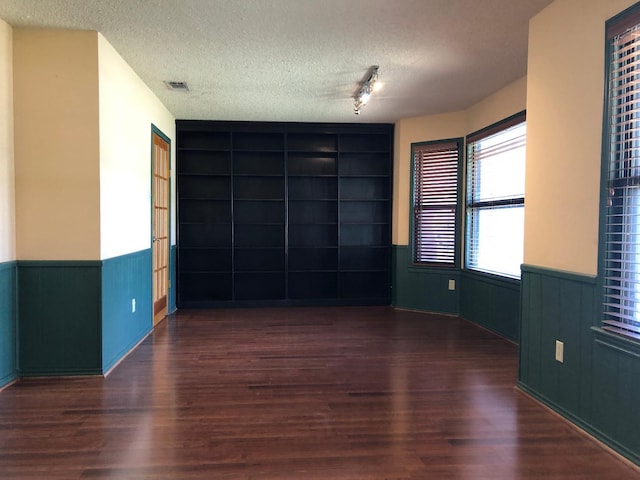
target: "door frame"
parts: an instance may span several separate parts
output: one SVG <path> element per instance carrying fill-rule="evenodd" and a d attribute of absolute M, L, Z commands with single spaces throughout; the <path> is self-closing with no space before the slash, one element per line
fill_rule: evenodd
<path fill-rule="evenodd" d="M 173 284 L 171 276 L 172 267 L 171 260 L 171 254 L 172 224 L 171 220 L 172 208 L 172 190 L 171 186 L 172 174 L 172 157 L 171 153 L 172 145 L 171 139 L 155 125 L 151 122 L 150 149 L 150 211 L 151 215 L 150 222 L 150 235 L 149 239 L 151 247 L 151 268 L 150 272 L 151 278 L 151 284 L 152 326 L 155 326 L 154 297 L 153 247 L 154 227 L 154 191 L 153 187 L 154 179 L 154 168 L 153 159 L 154 140 L 153 135 L 155 134 L 168 144 L 168 167 L 169 172 L 168 183 L 168 194 L 169 200 L 167 213 L 168 243 L 167 274 L 168 278 L 167 301 L 167 314 L 169 314 L 171 305 L 170 301 L 173 288 Z"/>

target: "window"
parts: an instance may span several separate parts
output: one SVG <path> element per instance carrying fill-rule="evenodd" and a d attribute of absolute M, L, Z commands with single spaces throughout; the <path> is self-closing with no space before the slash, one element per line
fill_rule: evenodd
<path fill-rule="evenodd" d="M 520 278 L 520 267 L 523 260 L 524 230 L 524 200 L 526 130 L 525 113 L 520 113 L 504 121 L 467 137 L 467 180 L 465 264 L 466 268 L 514 278 Z"/>
<path fill-rule="evenodd" d="M 418 264 L 441 266 L 457 266 L 457 237 L 459 218 L 458 198 L 462 145 L 462 139 L 454 139 L 426 143 L 412 144 L 413 170 L 413 263 Z"/>
<path fill-rule="evenodd" d="M 603 328 L 640 339 L 640 92 L 640 8 L 636 7 L 607 22 L 608 71 L 607 76 L 608 103 L 605 115 L 605 146 L 603 158 L 603 176 L 605 191 L 604 197 L 605 205 L 603 212 L 604 230 L 604 243 L 602 259 L 604 291 L 603 306 L 604 313 Z"/>

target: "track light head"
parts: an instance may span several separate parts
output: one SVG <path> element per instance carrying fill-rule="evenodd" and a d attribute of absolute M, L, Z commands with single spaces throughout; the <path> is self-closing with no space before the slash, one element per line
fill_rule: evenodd
<path fill-rule="evenodd" d="M 357 92 L 354 96 L 354 114 L 359 115 L 361 110 L 368 103 L 374 90 L 375 90 L 378 77 L 379 66 L 375 65 L 369 69 L 366 79 L 361 83 Z"/>

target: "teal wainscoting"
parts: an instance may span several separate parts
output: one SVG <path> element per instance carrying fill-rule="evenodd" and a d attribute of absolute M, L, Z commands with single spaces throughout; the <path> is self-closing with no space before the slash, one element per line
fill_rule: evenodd
<path fill-rule="evenodd" d="M 18 261 L 18 376 L 101 374 L 100 333 L 100 261 Z"/>
<path fill-rule="evenodd" d="M 392 251 L 392 303 L 394 307 L 457 315 L 459 314 L 460 294 L 460 284 L 461 274 L 459 269 L 441 268 L 435 268 L 415 266 L 411 263 L 410 247 L 394 245 Z M 449 290 L 449 280 L 455 280 L 456 290 Z"/>
<path fill-rule="evenodd" d="M 635 463 L 640 465 L 640 431 L 638 420 L 638 407 L 640 399 L 640 343 L 599 329 L 599 288 L 594 277 L 525 265 L 522 269 L 522 311 L 519 387 L 558 412 Z M 564 343 L 564 363 L 555 360 L 556 339 Z"/>
<path fill-rule="evenodd" d="M 463 269 L 462 277 L 460 313 L 462 317 L 515 342 L 519 341 L 520 309 L 520 281 Z"/>
<path fill-rule="evenodd" d="M 16 332 L 17 312 L 16 308 L 17 288 L 17 262 L 0 263 L 0 387 L 4 386 L 12 381 L 17 377 L 16 353 Z"/>
<path fill-rule="evenodd" d="M 176 290 L 175 286 L 177 285 L 176 280 L 176 258 L 177 246 L 173 244 L 170 248 L 169 269 L 169 282 L 170 288 L 169 287 L 168 309 L 168 313 L 173 313 L 177 310 L 176 297 Z"/>
<path fill-rule="evenodd" d="M 103 260 L 102 265 L 102 371 L 106 373 L 152 330 L 152 253 L 150 249 L 109 259 Z M 135 299 L 135 312 L 132 306 Z"/>

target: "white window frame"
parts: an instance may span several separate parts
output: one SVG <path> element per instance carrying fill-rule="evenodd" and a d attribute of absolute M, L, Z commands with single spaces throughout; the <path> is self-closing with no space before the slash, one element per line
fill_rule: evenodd
<path fill-rule="evenodd" d="M 467 136 L 465 215 L 465 268 L 508 278 L 519 279 L 524 249 L 524 207 L 525 199 L 524 184 L 526 149 L 526 112 L 520 112 L 504 120 Z"/>

